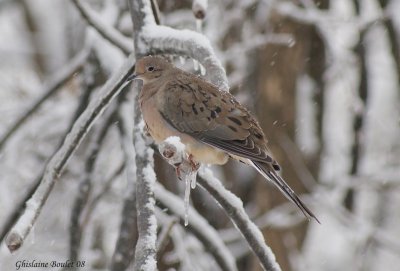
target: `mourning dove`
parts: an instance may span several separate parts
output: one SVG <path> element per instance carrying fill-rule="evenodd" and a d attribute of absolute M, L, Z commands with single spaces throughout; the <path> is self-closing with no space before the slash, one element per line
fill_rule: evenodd
<path fill-rule="evenodd" d="M 221 165 L 226 163 L 230 157 L 245 163 L 253 167 L 265 178 L 278 187 L 280 191 L 300 209 L 308 219 L 313 218 L 319 221 L 316 217 L 287 184 L 278 174 L 280 167 L 273 158 L 267 146 L 267 140 L 259 124 L 246 108 L 241 105 L 229 92 L 221 90 L 216 86 L 195 75 L 175 67 L 161 57 L 151 56 L 146 56 L 137 61 L 135 72 L 128 80 L 139 79 L 143 80 L 143 87 L 139 96 L 140 107 L 149 133 L 157 144 L 172 136 L 178 136 L 186 148 L 187 153 L 194 162 Z"/>

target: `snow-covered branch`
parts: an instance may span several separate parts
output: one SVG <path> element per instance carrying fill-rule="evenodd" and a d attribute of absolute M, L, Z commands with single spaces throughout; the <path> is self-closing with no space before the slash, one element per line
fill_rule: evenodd
<path fill-rule="evenodd" d="M 81 219 L 84 217 L 84 209 L 87 207 L 89 198 L 92 188 L 93 172 L 95 164 L 97 158 L 103 142 L 115 117 L 115 110 L 107 111 L 107 115 L 103 123 L 99 124 L 100 127 L 95 127 L 92 141 L 89 147 L 87 158 L 85 165 L 85 171 L 82 179 L 79 184 L 78 193 L 76 194 L 71 214 L 69 231 L 70 229 L 70 253 L 69 255 L 71 260 L 75 261 L 79 259 L 79 252 L 82 234 L 85 224 L 84 225 L 85 220 Z"/>
<path fill-rule="evenodd" d="M 281 269 L 276 261 L 275 256 L 271 250 L 266 244 L 263 235 L 259 229 L 250 219 L 244 210 L 243 203 L 239 198 L 224 188 L 220 181 L 215 177 L 213 175 L 210 169 L 200 168 L 199 173 L 198 183 L 213 196 L 213 197 L 221 206 L 244 237 L 253 251 L 259 259 L 262 266 L 265 270 L 281 271 Z"/>
<path fill-rule="evenodd" d="M 67 135 L 63 144 L 50 160 L 46 167 L 45 173 L 38 187 L 32 197 L 27 201 L 25 210 L 7 236 L 6 243 L 11 252 L 20 247 L 31 229 L 41 211 L 44 204 L 56 181 L 61 175 L 64 168 L 68 161 L 74 153 L 94 122 L 100 115 L 107 106 L 119 92 L 128 77 L 133 71 L 135 58 L 132 54 L 125 62 L 123 66 L 117 71 L 113 75 L 101 89 L 98 98 L 91 101 L 89 105 L 74 124 L 70 134 Z"/>
<path fill-rule="evenodd" d="M 250 219 L 244 210 L 242 201 L 233 194 L 224 188 L 220 181 L 212 175 L 211 170 L 200 167 L 198 182 L 201 186 L 208 191 L 211 195 L 222 207 L 243 235 L 251 248 L 260 260 L 261 264 L 265 270 L 271 270 L 278 271 L 280 268 L 275 259 L 275 257 L 271 250 L 266 244 L 263 236 L 261 232 L 257 227 Z M 169 163 L 173 165 L 185 163 L 190 164 L 190 161 L 183 161 L 186 156 L 180 142 L 178 142 L 168 139 L 163 142 L 161 149 L 162 155 Z M 173 212 L 181 217 L 184 216 L 183 211 L 182 204 L 175 204 L 181 207 Z M 191 210 L 189 216 L 190 226 L 193 223 L 192 216 L 193 211 Z M 160 201 L 159 197 L 156 191 L 156 196 Z M 176 209 L 179 207 L 172 206 Z M 172 201 L 173 199 L 167 200 Z"/>
<path fill-rule="evenodd" d="M 20 127 L 35 111 L 37 111 L 42 104 L 56 93 L 60 88 L 63 85 L 81 68 L 89 56 L 91 50 L 90 46 L 86 45 L 75 57 L 60 70 L 55 73 L 47 84 L 42 96 L 38 99 L 27 109 L 25 113 L 18 118 L 15 122 L 2 137 L 0 140 L 0 150 L 2 149 L 7 141 Z"/>
<path fill-rule="evenodd" d="M 80 0 L 72 0 L 72 1 L 79 11 L 82 16 L 87 22 L 90 25 L 103 37 L 120 49 L 128 56 L 133 50 L 132 43 L 128 38 L 123 35 L 117 30 L 110 26 L 104 23 L 95 12 L 91 10 L 91 8 Z"/>
<path fill-rule="evenodd" d="M 203 242 L 205 247 L 214 257 L 223 270 L 237 270 L 235 260 L 219 236 L 217 231 L 209 225 L 207 221 L 193 208 L 190 208 L 189 218 L 190 222 L 188 226 L 189 230 Z M 163 207 L 167 208 L 170 212 L 179 217 L 182 222 L 185 220 L 185 213 L 183 201 L 179 198 L 164 188 L 161 184 L 157 183 L 155 190 L 155 195 L 157 200 Z"/>
<path fill-rule="evenodd" d="M 224 90 L 229 90 L 225 71 L 221 63 L 215 54 L 209 41 L 206 37 L 199 33 L 194 32 L 190 30 L 177 30 L 166 26 L 146 25 L 143 30 L 145 34 L 142 41 L 145 48 L 150 48 L 148 53 L 153 54 L 171 54 L 184 56 L 188 56 L 199 61 L 206 68 L 206 77 L 221 89 Z"/>
<path fill-rule="evenodd" d="M 138 29 L 135 38 L 136 45 L 135 50 L 137 50 L 139 55 L 156 54 L 169 54 L 187 56 L 197 60 L 206 68 L 206 77 L 221 89 L 227 91 L 229 88 L 226 73 L 220 61 L 216 56 L 212 47 L 208 39 L 202 34 L 189 30 L 179 30 L 164 26 L 156 25 L 151 9 L 150 4 L 146 1 L 137 1 L 141 3 L 134 3 L 131 5 L 141 5 L 141 14 L 134 17 L 134 27 Z"/>
<path fill-rule="evenodd" d="M 135 254 L 135 261 L 134 266 L 135 270 L 157 270 L 156 257 L 157 222 L 155 215 L 154 185 L 156 181 L 156 178 L 154 170 L 153 151 L 144 140 L 143 130 L 144 126 L 141 115 L 139 103 L 137 98 L 139 91 L 139 82 L 133 81 L 134 101 L 134 145 L 136 152 L 136 164 L 137 168 L 136 173 L 136 207 L 139 211 L 137 215 L 138 239 Z M 134 44 L 136 57 L 139 58 L 144 56 L 139 48 L 139 40 L 144 26 L 150 19 L 153 24 L 154 20 L 149 1 L 139 0 L 141 1 L 130 0 L 129 5 L 133 27 Z"/>
<path fill-rule="evenodd" d="M 135 250 L 135 246 L 138 238 L 137 223 L 136 194 L 136 163 L 135 150 L 133 144 L 134 118 L 132 94 L 131 92 L 127 94 L 128 99 L 121 104 L 120 115 L 121 122 L 120 126 L 121 142 L 125 160 L 127 165 L 125 168 L 127 183 L 127 189 L 121 216 L 122 220 L 119 234 L 112 260 L 111 267 L 111 271 L 126 270 L 134 258 Z"/>

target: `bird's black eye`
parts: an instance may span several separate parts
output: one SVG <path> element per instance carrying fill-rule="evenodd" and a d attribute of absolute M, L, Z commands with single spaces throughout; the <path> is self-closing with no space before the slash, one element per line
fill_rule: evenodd
<path fill-rule="evenodd" d="M 155 70 L 156 69 L 152 66 L 149 66 L 147 69 L 147 71 L 151 72 Z"/>

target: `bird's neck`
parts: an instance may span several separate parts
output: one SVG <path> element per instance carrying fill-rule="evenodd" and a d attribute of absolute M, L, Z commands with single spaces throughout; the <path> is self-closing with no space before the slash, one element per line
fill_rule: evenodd
<path fill-rule="evenodd" d="M 140 103 L 154 97 L 154 96 L 162 86 L 159 81 L 160 80 L 153 80 L 155 81 L 145 82 L 144 83 L 142 89 L 140 93 L 139 98 Z"/>

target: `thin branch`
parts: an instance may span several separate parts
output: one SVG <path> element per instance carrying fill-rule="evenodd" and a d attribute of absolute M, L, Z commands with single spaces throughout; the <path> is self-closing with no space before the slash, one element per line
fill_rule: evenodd
<path fill-rule="evenodd" d="M 89 46 L 85 46 L 80 53 L 74 56 L 74 58 L 61 69 L 51 76 L 51 78 L 46 87 L 41 97 L 37 100 L 28 108 L 24 114 L 20 116 L 4 135 L 2 137 L 0 140 L 0 150 L 3 148 L 7 141 L 21 126 L 32 114 L 38 110 L 42 104 L 57 92 L 60 88 L 63 85 L 79 70 L 80 70 L 90 54 L 90 50 Z"/>
<path fill-rule="evenodd" d="M 79 11 L 81 15 L 87 22 L 91 26 L 103 37 L 110 42 L 120 49 L 128 56 L 133 50 L 131 40 L 126 37 L 113 27 L 106 24 L 99 17 L 88 5 L 79 0 L 71 0 Z"/>
<path fill-rule="evenodd" d="M 81 223 L 82 227 L 85 227 L 89 221 L 90 218 L 97 205 L 103 196 L 110 190 L 112 183 L 123 171 L 125 167 L 125 162 L 122 162 L 108 179 L 103 182 L 104 183 L 105 183 L 100 192 L 95 196 L 93 198 L 89 203 Z"/>
<path fill-rule="evenodd" d="M 224 270 L 237 270 L 235 260 L 219 236 L 217 231 L 209 225 L 209 224 L 194 208 L 190 207 L 189 214 L 189 219 L 190 223 L 187 227 L 204 245 L 204 246 L 216 260 L 220 267 Z M 157 183 L 154 191 L 157 200 L 163 207 L 168 208 L 169 211 L 179 217 L 182 225 L 184 224 L 184 219 L 185 215 L 184 204 L 181 199 L 164 188 L 161 184 Z"/>
<path fill-rule="evenodd" d="M 165 250 L 167 246 L 169 238 L 170 233 L 173 227 L 178 221 L 174 216 L 173 218 L 169 219 L 166 223 L 162 229 L 161 233 L 159 235 L 157 243 L 157 260 L 159 261 Z"/>
<path fill-rule="evenodd" d="M 243 207 L 242 201 L 229 191 L 225 189 L 219 180 L 213 176 L 211 170 L 202 168 L 199 171 L 198 183 L 213 196 L 215 200 L 219 203 L 245 238 L 250 247 L 259 259 L 264 270 L 272 270 L 276 271 L 281 270 L 271 250 L 265 243 L 264 237 L 261 232 L 254 223 L 250 220 Z"/>
<path fill-rule="evenodd" d="M 151 6 L 153 14 L 155 21 L 156 24 L 159 25 L 161 24 L 160 17 L 160 12 L 159 7 L 157 1 L 158 0 L 151 0 Z"/>
<path fill-rule="evenodd" d="M 122 221 L 120 227 L 119 237 L 118 237 L 115 250 L 112 258 L 111 269 L 113 271 L 122 271 L 126 270 L 134 259 L 136 245 L 138 237 L 137 219 L 136 198 L 136 156 L 133 144 L 134 116 L 132 95 L 128 95 L 128 100 L 122 103 L 119 114 L 120 116 L 120 131 L 122 146 L 126 163 L 127 192 L 125 198 L 122 213 Z"/>
<path fill-rule="evenodd" d="M 35 179 L 32 183 L 22 199 L 15 205 L 16 207 L 6 220 L 0 234 L 0 241 L 3 241 L 7 234 L 15 223 L 24 210 L 25 204 L 32 196 L 36 190 L 40 183 L 40 182 L 44 175 L 44 168 L 42 171 Z M 68 127 L 65 131 L 64 135 L 68 134 L 71 130 L 76 120 L 87 106 L 89 102 L 90 91 L 84 91 L 80 98 L 80 100 Z M 53 156 L 57 149 L 59 149 L 62 145 L 63 141 L 60 141 L 58 145 L 54 150 L 53 154 L 49 157 Z"/>
<path fill-rule="evenodd" d="M 71 133 L 67 135 L 62 146 L 51 159 L 48 163 L 42 180 L 32 197 L 26 203 L 26 208 L 10 232 L 6 239 L 6 243 L 10 251 L 16 251 L 22 244 L 36 220 L 44 204 L 56 181 L 60 176 L 65 166 L 93 124 L 102 112 L 119 92 L 127 78 L 133 72 L 134 66 L 135 58 L 132 54 L 125 62 L 123 66 L 107 81 L 100 91 L 98 99 L 92 100 L 87 108 L 74 124 Z"/>
<path fill-rule="evenodd" d="M 79 185 L 78 192 L 75 198 L 71 214 L 70 227 L 70 258 L 73 262 L 78 260 L 81 238 L 84 227 L 82 216 L 83 218 L 83 211 L 87 204 L 91 192 L 94 166 L 103 142 L 110 129 L 111 125 L 115 119 L 115 109 L 109 111 L 103 123 L 96 129 L 94 138 L 91 142 L 88 152 L 88 156 L 86 162 L 84 176 Z"/>

